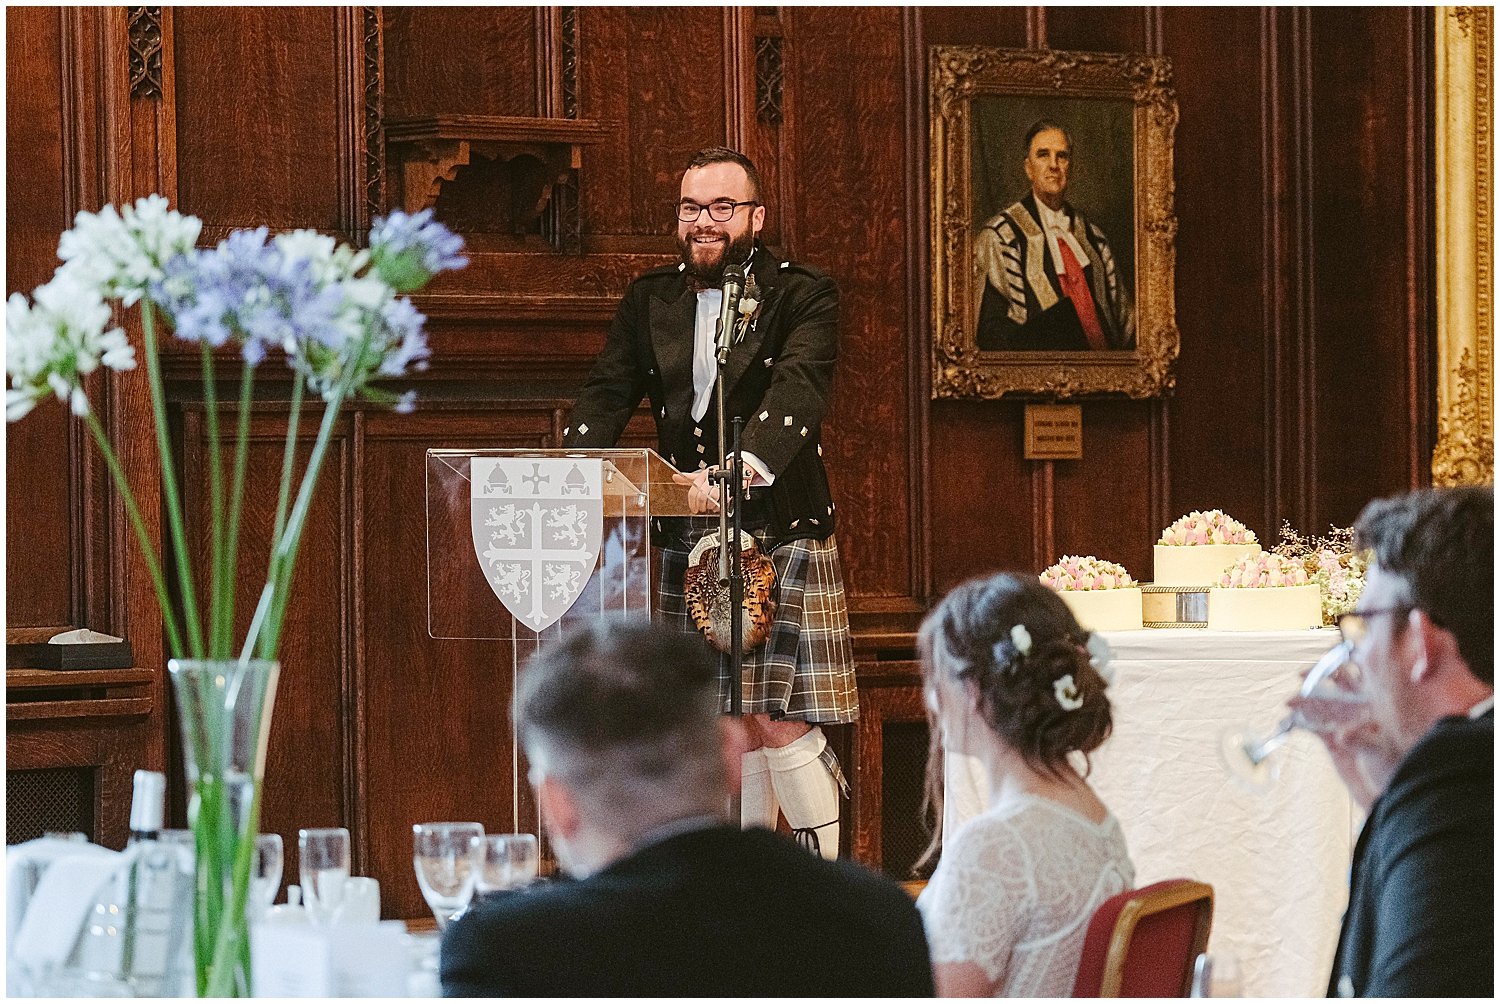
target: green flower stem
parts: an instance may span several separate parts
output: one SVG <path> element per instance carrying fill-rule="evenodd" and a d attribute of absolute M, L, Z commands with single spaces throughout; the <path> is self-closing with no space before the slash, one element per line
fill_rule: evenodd
<path fill-rule="evenodd" d="M 274 571 L 276 563 L 276 551 L 285 529 L 291 500 L 291 484 L 294 466 L 297 438 L 306 383 L 304 375 L 299 372 L 294 383 L 290 407 L 287 437 L 284 450 L 283 462 L 273 534 L 269 573 Z"/>
<path fill-rule="evenodd" d="M 202 659 L 204 650 L 202 633 L 183 524 L 179 494 L 167 424 L 163 385 L 157 348 L 153 307 L 149 300 L 142 300 L 142 317 L 148 380 L 161 467 L 164 506 L 168 519 L 174 559 L 177 569 L 186 631 L 192 657 Z"/>
<path fill-rule="evenodd" d="M 248 455 L 249 435 L 255 368 L 244 362 L 242 372 L 233 474 L 225 551 L 225 573 L 222 579 L 224 612 L 223 658 L 231 657 L 236 592 L 235 574 L 238 567 L 239 535 Z"/>
<path fill-rule="evenodd" d="M 297 440 L 306 381 L 305 375 L 298 370 L 293 385 L 274 528 L 272 535 L 266 582 L 258 600 L 240 657 L 242 661 L 249 659 L 265 620 L 269 616 L 277 578 L 279 544 L 283 535 L 289 510 Z"/>
<path fill-rule="evenodd" d="M 209 658 L 227 658 L 229 653 L 229 636 L 223 624 L 225 567 L 224 562 L 224 492 L 217 389 L 214 376 L 213 349 L 206 340 L 200 343 L 205 404 L 206 433 L 209 449 L 210 544 L 211 548 L 209 598 Z"/>
<path fill-rule="evenodd" d="M 232 881 L 229 900 L 220 918 L 215 938 L 205 997 L 227 997 L 242 989 L 246 997 L 251 995 L 246 913 L 249 886 L 259 822 L 261 783 L 255 783 L 247 818 L 241 831 L 228 835 L 234 842 Z M 234 979 L 235 972 L 243 972 L 245 979 L 244 988 L 235 988 Z"/>
<path fill-rule="evenodd" d="M 294 504 L 282 535 L 277 542 L 274 554 L 275 568 L 273 581 L 275 585 L 265 631 L 261 636 L 257 653 L 261 659 L 274 659 L 291 590 L 292 574 L 302 532 L 324 458 L 344 400 L 353 384 L 358 367 L 350 367 L 336 389 L 332 400 L 326 402 L 323 419 Z"/>
<path fill-rule="evenodd" d="M 133 493 L 130 488 L 118 459 L 97 416 L 90 410 L 86 417 L 86 422 L 113 478 L 120 494 L 128 517 L 134 529 L 161 609 L 169 654 L 174 657 L 181 657 L 183 649 L 182 638 L 170 599 L 158 556 L 153 546 Z"/>
<path fill-rule="evenodd" d="M 222 852 L 221 830 L 227 813 L 226 790 L 221 780 L 215 776 L 203 774 L 197 785 L 197 802 L 191 821 L 197 853 L 194 940 L 196 985 L 199 997 L 207 995 L 217 927 L 223 915 Z"/>

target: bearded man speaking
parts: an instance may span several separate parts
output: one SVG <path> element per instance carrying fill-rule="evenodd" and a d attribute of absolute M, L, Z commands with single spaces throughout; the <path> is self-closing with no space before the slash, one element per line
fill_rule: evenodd
<path fill-rule="evenodd" d="M 743 524 L 774 569 L 774 612 L 763 640 L 746 642 L 743 707 L 753 749 L 742 758 L 742 823 L 773 828 L 782 813 L 800 841 L 828 858 L 838 854 L 840 770 L 818 723 L 846 723 L 858 718 L 854 666 L 842 578 L 834 536 L 835 510 L 822 457 L 821 424 L 827 406 L 837 353 L 838 291 L 832 279 L 812 267 L 780 259 L 758 241 L 766 216 L 758 173 L 747 156 L 720 146 L 696 153 L 682 177 L 676 212 L 680 263 L 649 270 L 631 283 L 617 311 L 601 354 L 566 423 L 565 448 L 612 448 L 643 398 L 650 398 L 660 453 L 682 473 L 695 517 L 658 520 L 652 531 L 661 548 L 660 616 L 692 631 L 683 585 L 697 544 L 717 526 L 718 490 L 708 474 L 727 459 L 717 455 L 716 336 L 726 266 L 742 267 L 746 274 L 741 311 L 743 335 L 728 354 L 725 372 L 725 421 L 744 418 L 742 445 L 749 495 L 741 510 Z M 730 708 L 730 680 L 719 680 L 722 711 Z M 698 548 L 699 563 L 711 553 Z"/>

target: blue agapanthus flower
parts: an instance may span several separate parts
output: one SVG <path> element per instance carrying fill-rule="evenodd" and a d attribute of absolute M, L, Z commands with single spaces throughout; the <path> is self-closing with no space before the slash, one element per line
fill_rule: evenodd
<path fill-rule="evenodd" d="M 398 292 L 411 292 L 422 287 L 434 276 L 441 272 L 461 268 L 468 264 L 468 259 L 462 255 L 463 239 L 435 220 L 432 209 L 428 208 L 411 215 L 397 209 L 387 217 L 376 219 L 370 235 L 371 260 L 382 279 Z"/>
<path fill-rule="evenodd" d="M 327 335 L 344 301 L 338 290 L 319 283 L 309 260 L 290 257 L 268 239 L 268 230 L 263 227 L 234 232 L 215 248 L 177 256 L 166 265 L 162 279 L 152 286 L 152 296 L 171 316 L 177 336 L 186 341 L 205 342 L 217 348 L 235 336 L 240 340 L 242 355 L 251 366 L 259 363 L 271 346 L 289 349 L 303 339 Z"/>

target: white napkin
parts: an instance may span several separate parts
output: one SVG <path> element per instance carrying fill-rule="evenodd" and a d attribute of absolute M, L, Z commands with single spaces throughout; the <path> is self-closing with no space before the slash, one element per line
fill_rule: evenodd
<path fill-rule="evenodd" d="M 72 853 L 57 856 L 47 869 L 26 908 L 15 938 L 10 944 L 10 954 L 13 959 L 36 970 L 61 963 L 73 948 L 86 917 L 105 890 L 106 885 L 137 856 L 137 847 L 122 853 L 83 844 L 72 844 Z"/>
<path fill-rule="evenodd" d="M 23 884 L 27 870 L 32 867 L 50 870 L 50 865 L 61 858 L 74 856 L 85 857 L 118 857 L 117 853 L 89 843 L 51 838 L 41 838 L 6 848 L 6 944 L 13 946 L 27 906 L 31 898 Z"/>

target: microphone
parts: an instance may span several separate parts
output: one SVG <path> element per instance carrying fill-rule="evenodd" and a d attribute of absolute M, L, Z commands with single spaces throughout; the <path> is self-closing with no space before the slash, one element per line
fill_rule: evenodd
<path fill-rule="evenodd" d="M 739 302 L 744 291 L 745 273 L 743 265 L 730 265 L 725 268 L 721 285 L 723 295 L 716 339 L 717 349 L 717 362 L 721 367 L 726 361 L 734 341 L 735 323 L 738 313 Z"/>

